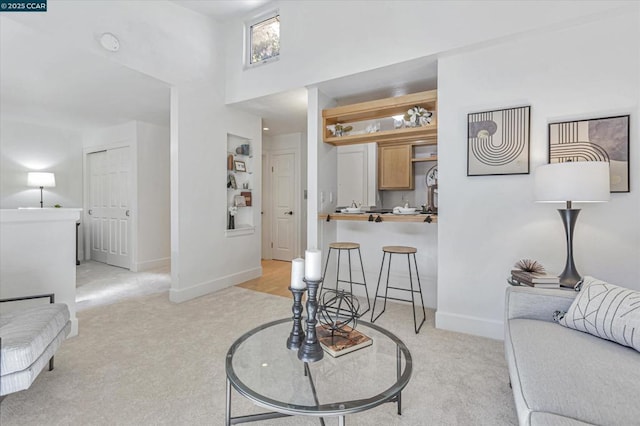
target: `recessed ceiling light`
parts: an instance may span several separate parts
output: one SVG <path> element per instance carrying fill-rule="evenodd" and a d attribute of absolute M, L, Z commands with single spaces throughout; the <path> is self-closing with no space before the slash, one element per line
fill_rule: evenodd
<path fill-rule="evenodd" d="M 268 131 L 269 129 L 269 127 L 263 127 L 264 132 L 265 131 Z"/>
<path fill-rule="evenodd" d="M 120 44 L 118 38 L 114 34 L 106 32 L 101 35 L 99 40 L 102 47 L 106 50 L 113 52 L 117 52 L 120 48 Z"/>

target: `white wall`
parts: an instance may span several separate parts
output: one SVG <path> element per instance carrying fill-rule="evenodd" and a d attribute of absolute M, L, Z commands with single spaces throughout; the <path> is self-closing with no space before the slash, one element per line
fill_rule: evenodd
<path fill-rule="evenodd" d="M 51 207 L 57 204 L 65 208 L 82 208 L 82 134 L 72 129 L 58 128 L 12 119 L 3 118 L 0 122 L 0 209 L 9 209 L 24 207 L 40 207 L 40 189 L 27 187 L 27 172 L 32 171 L 47 171 L 55 173 L 56 187 L 43 189 L 44 207 Z M 80 226 L 78 238 L 78 259 L 84 259 L 83 230 Z"/>
<path fill-rule="evenodd" d="M 626 3 L 619 1 L 563 1 L 559 2 L 487 1 L 343 1 L 338 3 L 319 0 L 277 1 L 254 12 L 254 16 L 269 10 L 279 9 L 281 24 L 281 53 L 278 61 L 244 71 L 242 53 L 244 49 L 243 20 L 230 20 L 226 27 L 226 101 L 231 103 L 298 88 L 400 62 L 498 39 L 507 35 L 521 33 L 589 15 L 596 15 Z"/>
<path fill-rule="evenodd" d="M 335 106 L 335 101 L 327 96 L 315 87 L 310 87 L 308 91 L 307 159 L 308 199 L 307 243 L 309 248 L 320 248 L 323 252 L 323 259 L 326 258 L 329 243 L 336 241 L 336 230 L 335 223 L 330 223 L 320 228 L 317 219 L 319 213 L 335 211 L 337 200 L 337 148 L 323 142 L 323 133 L 321 116 L 323 109 Z"/>
<path fill-rule="evenodd" d="M 547 123 L 557 121 L 631 114 L 631 193 L 612 194 L 610 203 L 583 206 L 576 228 L 574 242 L 576 263 L 579 272 L 640 290 L 640 181 L 638 133 L 640 56 L 639 7 L 637 3 L 621 13 L 607 14 L 598 20 L 517 39 L 492 46 L 441 58 L 438 71 L 439 119 L 439 160 L 440 194 L 437 327 L 502 338 L 503 305 L 506 279 L 513 264 L 521 258 L 538 259 L 549 271 L 559 273 L 564 266 L 565 248 L 563 227 L 555 205 L 533 203 L 533 175 L 466 177 L 467 135 L 467 113 L 531 104 L 531 170 L 546 163 L 548 152 Z"/>
<path fill-rule="evenodd" d="M 169 128 L 142 122 L 137 122 L 137 181 L 138 185 L 137 212 L 138 245 L 136 265 L 136 270 L 141 271 L 170 265 L 170 135 Z"/>
<path fill-rule="evenodd" d="M 40 189 L 27 187 L 27 171 L 47 171 L 55 173 L 56 187 L 43 189 L 44 206 L 51 207 L 57 203 L 66 208 L 82 207 L 82 134 L 70 129 L 56 128 L 6 119 L 2 119 L 0 126 L 0 208 L 40 207 Z"/>

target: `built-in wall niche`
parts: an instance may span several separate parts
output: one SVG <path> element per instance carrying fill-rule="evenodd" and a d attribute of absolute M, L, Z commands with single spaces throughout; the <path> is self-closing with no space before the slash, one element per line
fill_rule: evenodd
<path fill-rule="evenodd" d="M 226 186 L 227 200 L 226 205 L 227 213 L 226 236 L 233 236 L 245 235 L 254 233 L 255 229 L 253 209 L 253 193 L 255 180 L 253 171 L 254 167 L 253 149 L 251 140 L 232 134 L 227 134 L 227 156 L 226 161 L 227 179 Z"/>

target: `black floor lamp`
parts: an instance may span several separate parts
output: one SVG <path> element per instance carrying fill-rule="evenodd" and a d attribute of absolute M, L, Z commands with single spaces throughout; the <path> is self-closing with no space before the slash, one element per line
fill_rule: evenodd
<path fill-rule="evenodd" d="M 571 207 L 573 202 L 605 202 L 609 200 L 610 196 L 609 162 L 576 161 L 572 162 L 554 163 L 542 166 L 536 169 L 534 178 L 535 194 L 536 202 L 566 202 L 566 209 L 558 209 L 564 225 L 567 251 L 566 263 L 563 271 L 559 276 L 561 286 L 573 288 L 581 278 L 576 268 L 573 257 L 573 232 L 580 210 Z"/>
<path fill-rule="evenodd" d="M 43 208 L 43 187 L 55 187 L 55 174 L 50 172 L 28 172 L 28 186 L 33 187 L 40 187 L 40 207 Z"/>

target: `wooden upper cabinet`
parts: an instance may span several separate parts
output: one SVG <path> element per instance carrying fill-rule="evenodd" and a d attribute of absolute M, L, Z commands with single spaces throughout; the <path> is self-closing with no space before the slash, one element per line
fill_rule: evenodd
<path fill-rule="evenodd" d="M 412 155 L 413 147 L 409 144 L 402 145 L 379 145 L 378 150 L 378 190 L 407 190 L 414 189 L 414 181 L 412 161 Z"/>
<path fill-rule="evenodd" d="M 437 141 L 437 91 L 433 90 L 401 96 L 338 107 L 323 110 L 323 128 L 324 142 L 337 146 L 363 143 L 376 142 L 380 145 L 400 142 L 407 143 L 416 142 Z M 372 133 L 352 134 L 341 136 L 333 136 L 326 126 L 337 124 L 348 125 L 359 122 L 387 118 L 397 115 L 405 114 L 407 110 L 415 106 L 420 106 L 434 113 L 431 124 L 421 127 L 413 127 L 385 130 Z"/>

